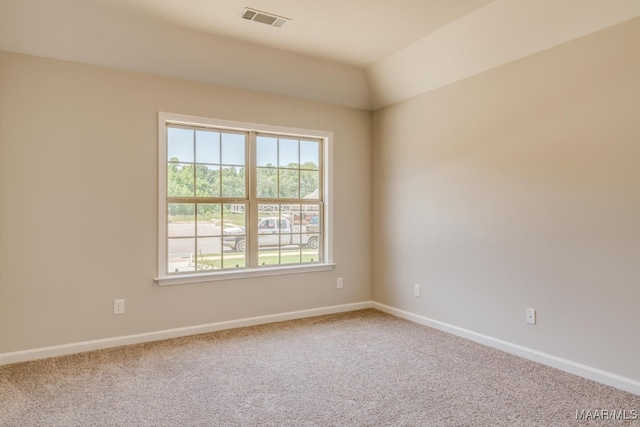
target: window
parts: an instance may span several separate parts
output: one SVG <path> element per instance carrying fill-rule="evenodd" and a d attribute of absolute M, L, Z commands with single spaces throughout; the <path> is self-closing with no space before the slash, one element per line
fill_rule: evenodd
<path fill-rule="evenodd" d="M 159 264 L 157 281 L 161 284 L 172 284 L 229 278 L 323 270 L 332 268 L 329 199 L 331 133 L 224 121 L 164 113 L 159 113 Z"/>

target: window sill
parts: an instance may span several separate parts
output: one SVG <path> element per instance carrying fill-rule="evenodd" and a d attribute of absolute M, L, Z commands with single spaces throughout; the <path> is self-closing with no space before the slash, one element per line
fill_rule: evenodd
<path fill-rule="evenodd" d="M 335 263 L 324 263 L 322 264 L 287 266 L 265 267 L 258 268 L 207 273 L 190 274 L 171 276 L 167 276 L 153 279 L 161 286 L 165 286 L 194 283 L 198 283 L 238 279 L 295 274 L 333 270 Z"/>

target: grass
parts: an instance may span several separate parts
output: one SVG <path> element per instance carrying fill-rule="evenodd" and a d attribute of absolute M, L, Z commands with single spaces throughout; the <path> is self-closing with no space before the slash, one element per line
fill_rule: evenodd
<path fill-rule="evenodd" d="M 282 250 L 279 255 L 278 251 L 259 252 L 259 265 L 268 265 L 293 264 L 315 262 L 319 260 L 318 253 L 303 250 L 301 255 L 297 248 L 292 250 Z M 206 266 L 206 268 L 219 269 L 224 265 L 224 268 L 236 268 L 245 267 L 246 258 L 244 253 L 226 253 L 222 254 L 205 254 L 197 256 L 197 263 L 201 266 Z"/>
<path fill-rule="evenodd" d="M 245 219 L 245 215 L 237 213 L 224 213 L 224 222 L 228 223 L 239 224 L 244 225 Z M 181 215 L 172 215 L 171 218 L 172 222 L 177 223 L 192 223 L 195 219 L 195 215 Z M 220 214 L 219 213 L 215 214 L 202 214 L 198 215 L 198 221 L 202 222 L 209 221 L 215 221 L 213 220 L 221 221 Z"/>

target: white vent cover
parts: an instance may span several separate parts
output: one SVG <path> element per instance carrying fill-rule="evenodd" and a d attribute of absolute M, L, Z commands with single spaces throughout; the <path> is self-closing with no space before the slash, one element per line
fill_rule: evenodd
<path fill-rule="evenodd" d="M 282 27 L 286 22 L 292 19 L 273 14 L 245 7 L 241 15 L 242 18 L 253 21 L 258 22 L 272 26 L 278 27 Z"/>

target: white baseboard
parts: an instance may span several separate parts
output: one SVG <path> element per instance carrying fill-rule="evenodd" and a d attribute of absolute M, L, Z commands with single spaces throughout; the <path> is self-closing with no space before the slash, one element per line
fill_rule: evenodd
<path fill-rule="evenodd" d="M 108 348 L 193 335 L 231 329 L 310 317 L 372 308 L 372 301 L 363 302 L 311 309 L 226 321 L 194 326 L 164 330 L 132 335 L 88 341 L 0 354 L 0 365 L 22 362 L 84 352 Z"/>
<path fill-rule="evenodd" d="M 362 302 L 268 315 L 165 330 L 146 333 L 46 347 L 0 354 L 0 365 L 22 362 L 121 346 L 231 329 L 257 325 L 371 308 L 470 340 L 573 374 L 629 392 L 640 396 L 640 382 L 635 380 L 518 345 L 501 340 L 419 315 L 372 301 Z"/>
<path fill-rule="evenodd" d="M 635 394 L 640 396 L 640 382 L 635 380 L 555 356 L 478 333 L 442 322 L 372 301 L 372 307 L 383 312 L 430 327 L 513 354 L 532 361 L 537 362 L 585 378 L 601 383 Z"/>

